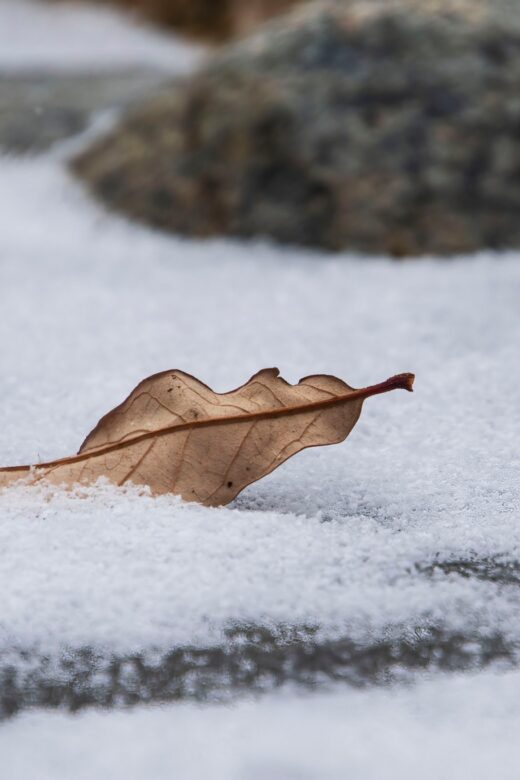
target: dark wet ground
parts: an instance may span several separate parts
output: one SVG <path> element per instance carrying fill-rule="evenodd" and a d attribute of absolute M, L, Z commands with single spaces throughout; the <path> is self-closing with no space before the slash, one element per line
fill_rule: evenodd
<path fill-rule="evenodd" d="M 517 562 L 493 560 L 451 560 L 453 561 L 436 562 L 425 566 L 419 567 L 419 570 L 425 574 L 453 574 L 461 576 L 465 578 L 471 578 L 500 585 L 520 585 L 520 566 Z"/>
<path fill-rule="evenodd" d="M 111 707 L 146 702 L 164 702 L 186 699 L 202 701 L 227 699 L 245 692 L 255 693 L 290 683 L 308 687 L 316 687 L 338 682 L 357 687 L 413 678 L 413 673 L 426 670 L 457 671 L 481 669 L 492 664 L 514 666 L 520 661 L 520 645 L 504 635 L 454 633 L 441 625 L 389 626 L 386 637 L 370 643 L 357 643 L 347 636 L 324 641 L 316 627 L 272 628 L 260 626 L 233 626 L 226 631 L 221 645 L 214 647 L 178 647 L 166 652 L 121 656 L 104 654 L 91 648 L 64 651 L 58 658 L 21 650 L 0 652 L 0 718 L 8 717 L 29 707 L 38 706 L 76 711 L 89 706 Z M 494 560 L 452 560 L 417 567 L 426 576 L 461 576 L 484 580 L 496 587 L 520 586 L 520 565 Z"/>

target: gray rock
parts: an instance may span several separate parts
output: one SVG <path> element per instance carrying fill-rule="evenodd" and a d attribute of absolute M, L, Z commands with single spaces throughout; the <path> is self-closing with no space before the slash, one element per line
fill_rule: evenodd
<path fill-rule="evenodd" d="M 336 250 L 345 248 L 402 255 L 463 252 L 520 245 L 520 0 L 333 0 L 308 4 L 215 57 L 204 70 L 138 110 L 115 131 L 73 162 L 73 167 L 106 203 L 154 226 L 190 235 L 269 236 L 281 241 Z"/>
<path fill-rule="evenodd" d="M 151 92 L 155 92 L 165 80 L 165 76 L 154 72 L 129 70 L 120 72 L 81 74 L 0 74 L 0 148 L 13 153 L 31 153 L 44 151 L 55 143 L 84 131 L 88 126 L 94 112 L 110 109 L 127 109 L 144 98 Z"/>

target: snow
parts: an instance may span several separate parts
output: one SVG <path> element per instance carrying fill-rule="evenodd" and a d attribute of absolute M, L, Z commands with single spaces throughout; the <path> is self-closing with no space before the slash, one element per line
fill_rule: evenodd
<path fill-rule="evenodd" d="M 162 709 L 152 708 L 108 713 L 93 711 L 71 717 L 60 714 L 29 713 L 1 727 L 2 780 L 69 780 L 73 766 L 75 780 L 140 780 L 147 776 L 159 780 L 207 780 L 346 780 L 401 780 L 406 777 L 427 780 L 442 778 L 517 780 L 520 760 L 520 674 L 516 671 L 501 675 L 495 674 L 424 681 L 413 688 L 364 691 L 338 691 L 326 694 L 300 695 L 286 691 L 257 700 L 245 700 L 232 707 L 180 704 Z"/>
<path fill-rule="evenodd" d="M 104 214 L 68 177 L 54 155 L 33 160 L 3 160 L 0 187 L 1 238 L 0 407 L 0 462 L 7 464 L 44 460 L 74 452 L 99 417 L 123 399 L 142 377 L 165 368 L 181 367 L 221 391 L 240 385 L 258 368 L 275 363 L 291 381 L 314 372 L 333 373 L 360 387 L 406 369 L 417 373 L 416 394 L 395 393 L 369 400 L 351 437 L 343 445 L 306 451 L 242 494 L 233 507 L 214 510 L 183 504 L 173 497 L 155 500 L 106 487 L 92 490 L 84 497 L 22 489 L 8 491 L 2 496 L 0 589 L 9 596 L 2 605 L 0 637 L 2 646 L 110 645 L 122 652 L 179 643 L 217 641 L 220 630 L 233 621 L 308 623 L 374 640 L 388 625 L 440 623 L 453 631 L 503 632 L 520 642 L 520 623 L 513 589 L 452 575 L 427 577 L 415 567 L 441 559 L 519 559 L 520 549 L 518 459 L 519 415 L 518 362 L 520 267 L 516 255 L 402 263 L 349 256 L 318 256 L 262 244 L 185 241 L 159 234 Z"/>
<path fill-rule="evenodd" d="M 68 143 L 37 158 L 0 157 L 0 464 L 35 462 L 73 453 L 100 416 L 122 400 L 145 375 L 176 366 L 222 391 L 238 386 L 261 367 L 277 365 L 290 382 L 317 371 L 336 374 L 355 386 L 375 383 L 403 370 L 417 373 L 415 395 L 398 392 L 368 400 L 359 423 L 345 444 L 302 452 L 267 478 L 249 487 L 230 508 L 210 509 L 101 484 L 77 494 L 16 487 L 0 493 L 0 653 L 26 649 L 51 655 L 85 646 L 113 653 L 161 653 L 178 646 L 204 647 L 221 642 L 224 628 L 237 623 L 320 627 L 322 637 L 346 636 L 369 645 L 386 636 L 433 626 L 470 638 L 501 636 L 513 649 L 519 646 L 518 586 L 424 569 L 435 562 L 464 561 L 515 563 L 520 559 L 519 409 L 520 267 L 518 252 L 402 262 L 344 254 L 333 256 L 259 242 L 191 241 L 155 232 L 104 212 L 68 174 L 64 162 L 72 147 Z M 447 777 L 459 763 L 469 778 L 493 776 L 500 761 L 500 780 L 516 776 L 519 673 L 512 671 L 446 679 L 438 673 L 412 687 L 308 694 L 287 691 L 225 707 L 184 703 L 160 710 L 89 712 L 77 717 L 35 711 L 0 726 L 1 777 L 44 780 L 74 777 L 218 777 L 240 779 Z M 4 1 L 0 3 L 0 69 L 110 67 L 137 61 L 181 70 L 194 66 L 187 46 L 160 38 L 107 11 Z M 95 45 L 105 30 L 111 46 Z"/>
<path fill-rule="evenodd" d="M 201 56 L 202 49 L 175 36 L 167 35 L 158 29 L 147 28 L 134 16 L 117 13 L 107 6 L 59 2 L 36 2 L 32 0 L 0 0 L 0 68 L 2 72 L 36 71 L 41 68 L 48 70 L 84 70 L 95 71 L 109 67 L 121 68 L 138 65 L 146 65 L 177 73 L 188 72 Z"/>

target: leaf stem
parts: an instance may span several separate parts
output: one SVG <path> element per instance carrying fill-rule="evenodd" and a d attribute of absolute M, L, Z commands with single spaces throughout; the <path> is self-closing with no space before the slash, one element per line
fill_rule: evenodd
<path fill-rule="evenodd" d="M 368 397 L 396 389 L 403 389 L 413 393 L 413 386 L 415 378 L 415 375 L 411 373 L 403 373 L 394 376 L 379 384 L 378 384 L 353 392 L 361 394 L 357 397 Z"/>

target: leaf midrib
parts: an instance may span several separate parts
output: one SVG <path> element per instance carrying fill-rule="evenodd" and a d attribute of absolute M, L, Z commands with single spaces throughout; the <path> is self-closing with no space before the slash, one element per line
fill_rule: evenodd
<path fill-rule="evenodd" d="M 171 433 L 217 425 L 223 425 L 240 423 L 300 414 L 324 409 L 398 389 L 412 390 L 414 374 L 405 373 L 390 378 L 378 384 L 359 389 L 354 389 L 350 392 L 334 397 L 292 406 L 284 406 L 223 417 L 215 417 L 199 419 L 173 425 L 146 432 L 125 440 L 111 443 L 69 457 L 38 464 L 13 466 L 0 468 L 0 473 L 29 472 L 35 470 L 52 468 L 63 465 L 68 465 L 84 461 L 105 454 L 111 453 L 152 438 L 167 435 Z"/>

